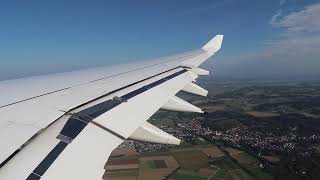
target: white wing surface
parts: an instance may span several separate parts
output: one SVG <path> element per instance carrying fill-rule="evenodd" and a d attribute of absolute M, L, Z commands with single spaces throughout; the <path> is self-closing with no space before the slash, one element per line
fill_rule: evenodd
<path fill-rule="evenodd" d="M 193 112 L 203 112 L 198 108 L 174 95 L 181 90 L 191 93 L 206 96 L 208 92 L 193 83 L 199 75 L 205 75 L 209 72 L 197 67 L 220 49 L 223 39 L 223 35 L 218 35 L 200 49 L 189 52 L 141 63 L 108 67 L 22 79 L 0 82 L 0 180 L 19 180 L 23 179 L 34 180 L 44 179 L 48 180 L 67 179 L 102 179 L 104 165 L 110 154 L 116 147 L 127 138 L 159 143 L 179 144 L 179 140 L 146 122 L 158 109 Z"/>

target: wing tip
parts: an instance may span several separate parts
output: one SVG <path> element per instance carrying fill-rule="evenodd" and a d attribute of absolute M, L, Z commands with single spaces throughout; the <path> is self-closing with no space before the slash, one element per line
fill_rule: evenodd
<path fill-rule="evenodd" d="M 201 48 L 209 52 L 214 52 L 212 53 L 219 51 L 222 45 L 223 40 L 224 36 L 225 35 L 218 34 L 220 35 L 217 35 L 213 38 Z"/>

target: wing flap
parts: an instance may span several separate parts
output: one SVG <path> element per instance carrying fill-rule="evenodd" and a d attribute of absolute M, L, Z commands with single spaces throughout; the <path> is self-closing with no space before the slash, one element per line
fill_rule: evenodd
<path fill-rule="evenodd" d="M 167 133 L 151 124 L 147 122 L 145 122 L 142 126 L 138 127 L 130 136 L 129 138 L 133 140 L 136 140 L 146 142 L 164 144 L 179 145 L 181 141 L 175 137 Z"/>

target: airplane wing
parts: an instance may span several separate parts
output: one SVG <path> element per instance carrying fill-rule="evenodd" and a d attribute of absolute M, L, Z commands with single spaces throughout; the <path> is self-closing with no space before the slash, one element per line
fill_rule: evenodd
<path fill-rule="evenodd" d="M 110 154 L 118 145 L 128 138 L 143 141 L 168 144 L 179 144 L 180 140 L 146 122 L 154 113 L 160 109 L 176 111 L 203 112 L 198 108 L 174 95 L 180 91 L 206 96 L 207 91 L 193 83 L 201 75 L 206 75 L 210 72 L 197 67 L 218 51 L 221 47 L 223 36 L 217 35 L 200 49 L 147 62 L 86 70 L 0 82 L 0 180 L 19 180 L 23 179 L 32 180 L 44 179 L 48 180 L 67 179 L 102 179 L 104 171 L 104 165 Z"/>

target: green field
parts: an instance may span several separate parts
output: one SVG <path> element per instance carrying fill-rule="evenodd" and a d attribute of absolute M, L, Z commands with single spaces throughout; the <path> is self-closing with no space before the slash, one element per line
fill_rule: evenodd
<path fill-rule="evenodd" d="M 221 157 L 213 158 L 212 160 L 212 164 L 213 164 L 218 167 L 224 170 L 228 170 L 237 169 L 239 168 L 239 166 L 229 158 L 224 156 L 225 157 Z"/>
<path fill-rule="evenodd" d="M 172 178 L 175 180 L 204 180 L 208 179 L 206 177 L 202 177 L 195 175 L 193 175 L 184 171 L 178 171 L 178 172 L 174 174 Z"/>
<path fill-rule="evenodd" d="M 258 160 L 252 156 L 244 152 L 243 153 L 235 154 L 231 156 L 240 164 L 258 164 Z"/>
<path fill-rule="evenodd" d="M 147 163 L 148 167 L 152 169 L 156 169 L 157 168 L 155 162 L 152 160 L 151 160 L 147 161 Z"/>
<path fill-rule="evenodd" d="M 252 180 L 256 179 L 254 178 L 243 170 L 244 169 L 235 169 L 237 170 L 232 170 L 228 171 L 231 176 L 233 175 L 237 177 L 242 180 Z"/>
<path fill-rule="evenodd" d="M 213 177 L 212 179 L 215 180 L 233 180 L 233 179 L 227 171 L 225 170 L 220 169 Z"/>
<path fill-rule="evenodd" d="M 264 180 L 269 180 L 273 179 L 271 175 L 263 171 L 258 167 L 250 165 L 244 165 L 243 168 L 244 168 L 256 177 L 256 178 Z"/>

